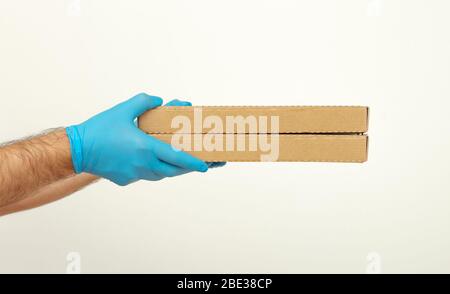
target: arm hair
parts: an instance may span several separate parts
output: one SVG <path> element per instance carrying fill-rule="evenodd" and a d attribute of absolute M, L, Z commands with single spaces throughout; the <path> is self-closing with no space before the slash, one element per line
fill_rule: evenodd
<path fill-rule="evenodd" d="M 70 145 L 68 138 L 63 128 L 48 131 L 33 137 L 7 143 L 0 146 L 0 207 L 5 206 L 23 200 L 44 187 L 50 184 L 60 180 L 74 175 L 71 158 Z"/>

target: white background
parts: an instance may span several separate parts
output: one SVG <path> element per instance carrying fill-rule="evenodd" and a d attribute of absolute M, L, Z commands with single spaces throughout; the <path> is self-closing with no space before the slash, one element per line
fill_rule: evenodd
<path fill-rule="evenodd" d="M 125 188 L 103 181 L 59 202 L 30 211 L 0 218 L 0 272 L 66 272 L 68 252 L 80 252 L 82 272 L 208 273 L 365 273 L 369 264 L 368 253 L 375 252 L 383 273 L 450 273 L 449 101 L 450 89 L 450 1 L 444 0 L 271 0 L 184 1 L 40 0 L 0 0 L 0 142 L 18 138 L 49 128 L 77 123 L 141 91 L 171 99 L 186 99 L 198 105 L 367 105 L 371 108 L 369 161 L 364 164 L 298 163 L 234 163 L 206 174 L 192 174 L 159 182 L 140 182 Z"/>

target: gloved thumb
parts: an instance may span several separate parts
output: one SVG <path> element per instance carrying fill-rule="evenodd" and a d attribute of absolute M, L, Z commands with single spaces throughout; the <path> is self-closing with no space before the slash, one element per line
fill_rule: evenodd
<path fill-rule="evenodd" d="M 152 96 L 145 93 L 141 93 L 120 104 L 119 107 L 122 111 L 132 119 L 136 118 L 148 110 L 156 107 L 161 106 L 163 101 L 162 98 L 156 96 Z"/>

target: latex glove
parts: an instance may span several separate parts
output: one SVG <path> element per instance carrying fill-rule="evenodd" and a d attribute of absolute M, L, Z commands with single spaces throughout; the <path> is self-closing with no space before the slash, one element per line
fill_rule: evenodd
<path fill-rule="evenodd" d="M 66 132 L 70 142 L 73 166 L 76 173 L 87 172 L 110 180 L 119 185 L 126 185 L 141 179 L 155 181 L 163 178 L 176 176 L 193 171 L 206 172 L 209 166 L 203 161 L 181 151 L 176 151 L 168 144 L 156 139 L 137 128 L 135 121 L 138 116 L 150 109 L 160 106 L 162 102 L 161 98 L 141 93 L 126 101 L 89 119 L 83 123 L 66 128 Z M 189 102 L 175 100 L 166 105 L 172 106 L 190 106 Z"/>

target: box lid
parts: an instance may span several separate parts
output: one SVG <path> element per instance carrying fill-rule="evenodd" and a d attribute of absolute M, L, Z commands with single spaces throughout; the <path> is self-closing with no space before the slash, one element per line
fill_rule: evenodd
<path fill-rule="evenodd" d="M 366 133 L 368 128 L 368 107 L 362 106 L 197 106 L 193 107 L 181 106 L 162 106 L 148 111 L 138 118 L 138 123 L 140 128 L 147 133 L 158 134 L 179 132 L 196 133 L 214 133 L 218 132 L 229 133 L 271 133 L 275 124 L 278 123 L 278 132 L 303 134 L 312 133 Z M 189 126 L 183 125 L 182 121 L 189 122 Z M 262 128 L 264 121 L 267 126 Z M 221 128 L 216 124 L 222 124 Z"/>

